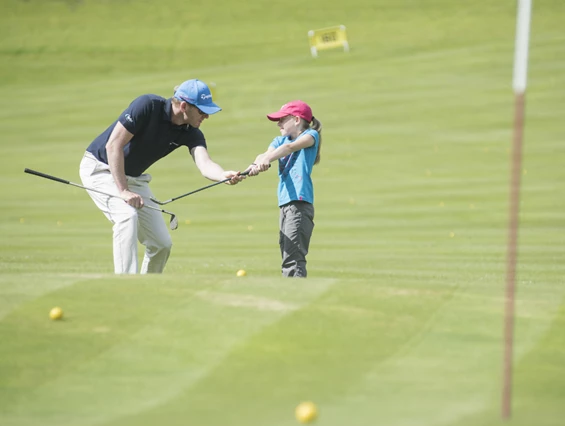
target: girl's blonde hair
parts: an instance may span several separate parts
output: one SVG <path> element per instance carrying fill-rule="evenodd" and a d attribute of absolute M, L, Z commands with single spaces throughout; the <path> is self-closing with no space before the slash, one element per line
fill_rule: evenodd
<path fill-rule="evenodd" d="M 311 128 L 319 133 L 319 141 L 318 148 L 314 164 L 316 164 L 315 165 L 319 163 L 321 158 L 321 153 L 320 155 L 322 140 L 322 125 L 320 121 L 313 116 L 312 115 L 312 119 L 311 123 L 309 123 L 305 120 L 301 118 L 302 125 L 304 131 L 305 129 Z"/>

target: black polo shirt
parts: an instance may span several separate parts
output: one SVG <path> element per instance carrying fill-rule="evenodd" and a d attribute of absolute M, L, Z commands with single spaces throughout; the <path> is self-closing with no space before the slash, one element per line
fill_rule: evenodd
<path fill-rule="evenodd" d="M 197 146 L 202 146 L 206 148 L 206 142 L 203 134 L 199 129 L 186 125 L 177 126 L 171 122 L 172 109 L 171 104 L 171 99 L 166 99 L 156 95 L 148 94 L 136 98 L 114 123 L 110 126 L 91 143 L 86 150 L 92 154 L 100 161 L 108 164 L 106 145 L 113 130 L 118 121 L 134 136 L 124 148 L 125 168 L 125 174 L 134 177 L 138 177 L 154 163 L 172 152 L 181 146 L 187 146 L 189 150 Z"/>

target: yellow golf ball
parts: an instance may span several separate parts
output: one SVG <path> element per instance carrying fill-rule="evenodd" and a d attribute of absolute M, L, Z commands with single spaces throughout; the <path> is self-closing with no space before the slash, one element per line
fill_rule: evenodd
<path fill-rule="evenodd" d="M 241 269 L 242 270 L 238 270 L 236 274 L 239 277 L 247 276 L 245 275 L 247 274 L 245 270 Z"/>
<path fill-rule="evenodd" d="M 308 423 L 312 422 L 316 419 L 318 414 L 316 405 L 313 402 L 307 401 L 301 403 L 296 407 L 295 412 L 296 419 L 301 423 Z"/>
<path fill-rule="evenodd" d="M 63 312 L 61 308 L 59 307 L 56 307 L 52 308 L 49 315 L 52 320 L 58 320 L 62 318 L 63 314 Z"/>

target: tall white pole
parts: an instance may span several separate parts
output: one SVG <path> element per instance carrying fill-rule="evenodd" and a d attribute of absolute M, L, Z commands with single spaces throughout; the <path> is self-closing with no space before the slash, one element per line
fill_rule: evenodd
<path fill-rule="evenodd" d="M 501 413 L 503 419 L 510 419 L 512 410 L 512 382 L 513 360 L 514 310 L 515 298 L 518 228 L 519 220 L 519 206 L 520 184 L 522 161 L 522 149 L 525 103 L 525 94 L 527 83 L 528 52 L 531 17 L 531 0 L 518 0 L 518 7 L 516 33 L 513 81 L 513 88 L 515 96 L 515 112 L 513 146 L 511 160 L 511 169 L 507 257 L 506 292 L 504 327 L 504 347 L 502 401 Z"/>
<path fill-rule="evenodd" d="M 531 0 L 518 0 L 518 8 L 516 34 L 515 49 L 513 83 L 513 87 L 515 94 L 522 94 L 526 91 L 527 79 L 528 55 L 531 15 Z"/>

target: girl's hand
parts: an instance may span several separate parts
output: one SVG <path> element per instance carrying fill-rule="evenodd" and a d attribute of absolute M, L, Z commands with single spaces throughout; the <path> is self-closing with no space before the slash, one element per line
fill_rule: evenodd
<path fill-rule="evenodd" d="M 267 171 L 270 166 L 270 162 L 266 155 L 264 154 L 260 154 L 262 155 L 257 156 L 254 162 L 255 167 L 261 172 Z"/>
<path fill-rule="evenodd" d="M 252 163 L 245 169 L 243 173 L 248 173 L 248 176 L 256 176 L 259 174 L 259 170 L 256 167 L 255 163 Z"/>

